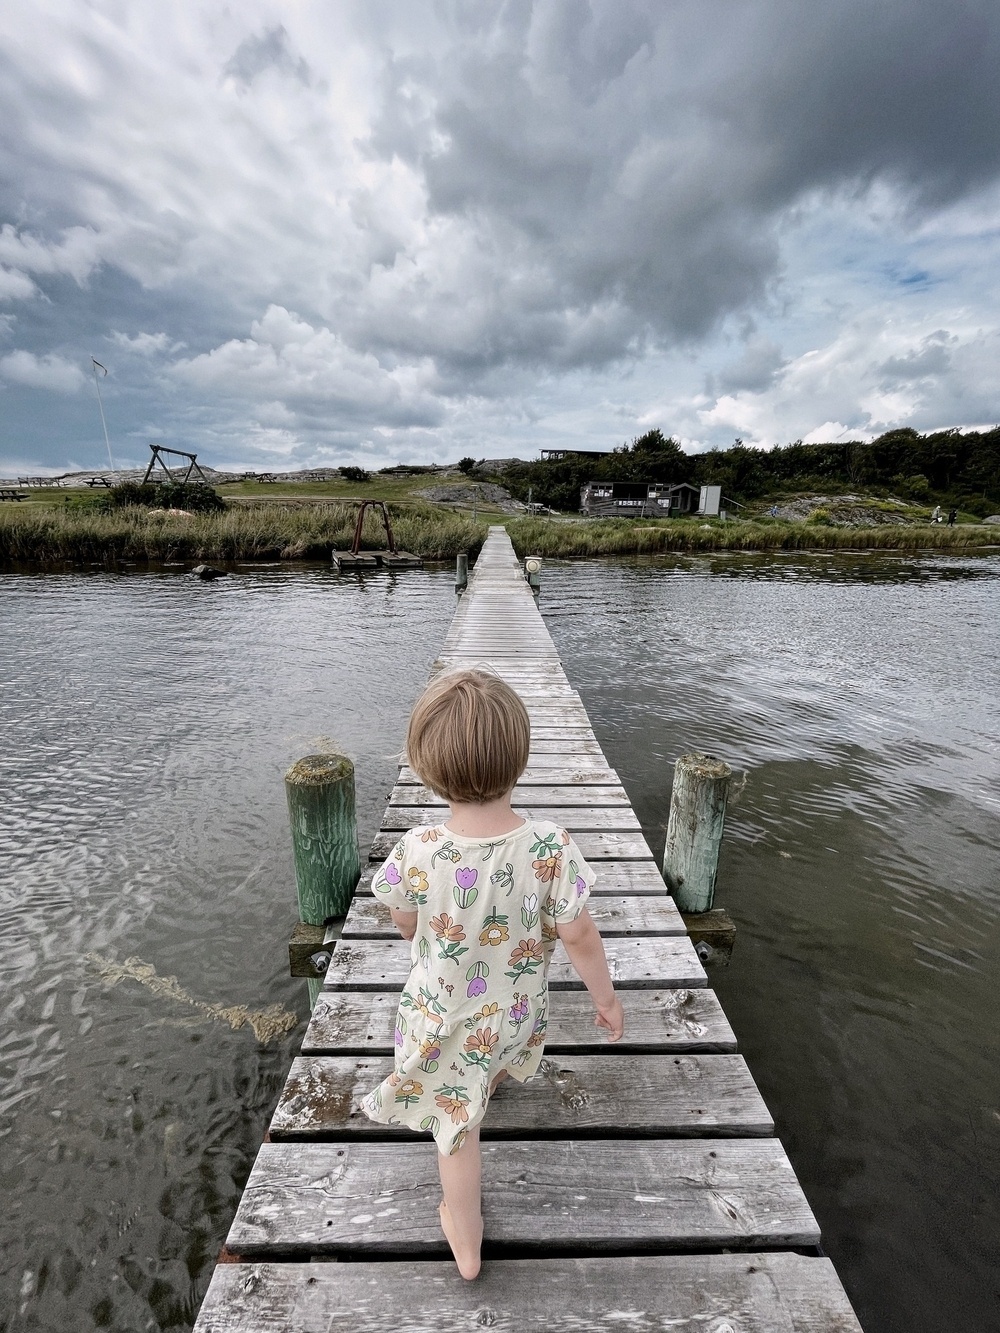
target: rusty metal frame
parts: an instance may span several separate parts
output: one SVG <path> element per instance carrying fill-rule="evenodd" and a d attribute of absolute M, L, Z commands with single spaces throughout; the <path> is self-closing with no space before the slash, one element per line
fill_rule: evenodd
<path fill-rule="evenodd" d="M 389 554 L 397 554 L 388 508 L 386 502 L 381 500 L 362 500 L 359 506 L 351 552 L 352 557 L 359 554 L 363 524 L 366 510 L 370 505 L 373 509 L 380 509 L 387 539 Z"/>

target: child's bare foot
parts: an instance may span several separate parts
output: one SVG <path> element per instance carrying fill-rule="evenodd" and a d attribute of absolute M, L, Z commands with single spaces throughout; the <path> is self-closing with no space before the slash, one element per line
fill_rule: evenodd
<path fill-rule="evenodd" d="M 465 1280 L 470 1281 L 478 1277 L 481 1266 L 481 1250 L 483 1226 L 481 1219 L 478 1228 L 478 1235 L 474 1242 L 460 1239 L 455 1228 L 446 1203 L 442 1202 L 439 1207 L 439 1211 L 441 1227 L 451 1249 L 460 1274 Z"/>

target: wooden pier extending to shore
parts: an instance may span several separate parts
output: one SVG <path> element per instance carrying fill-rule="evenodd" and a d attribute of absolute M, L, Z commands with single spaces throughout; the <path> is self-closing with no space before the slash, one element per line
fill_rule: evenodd
<path fill-rule="evenodd" d="M 444 819 L 443 805 L 404 764 L 330 964 L 315 1010 L 247 1184 L 196 1326 L 196 1333 L 471 1332 L 484 1328 L 523 1333 L 859 1333 L 859 1326 L 832 1265 L 819 1251 L 820 1231 L 671 898 L 623 788 L 602 753 L 579 695 L 572 689 L 503 528 L 492 528 L 435 669 L 487 664 L 520 691 L 532 720 L 531 756 L 513 803 L 567 827 L 600 876 L 590 903 L 626 1010 L 626 1035 L 611 1046 L 594 1027 L 592 1006 L 560 949 L 552 963 L 550 1017 L 543 1068 L 527 1085 L 500 1088 L 482 1125 L 485 1234 L 483 1273 L 470 1285 L 459 1277 L 438 1226 L 440 1190 L 432 1140 L 368 1121 L 357 1104 L 391 1069 L 396 998 L 409 970 L 409 951 L 370 892 L 371 875 L 405 828 Z"/>

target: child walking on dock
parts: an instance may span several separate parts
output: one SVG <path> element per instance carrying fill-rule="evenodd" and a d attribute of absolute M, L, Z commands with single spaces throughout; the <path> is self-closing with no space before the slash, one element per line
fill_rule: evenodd
<path fill-rule="evenodd" d="M 551 822 L 518 816 L 511 807 L 512 791 L 527 763 L 530 737 L 529 717 L 519 696 L 499 678 L 479 671 L 461 671 L 437 678 L 414 707 L 407 735 L 408 762 L 424 783 L 449 803 L 451 816 L 439 826 L 414 828 L 403 836 L 373 881 L 374 895 L 388 903 L 394 923 L 411 945 L 411 969 L 396 1016 L 394 1072 L 361 1103 L 370 1119 L 430 1132 L 436 1141 L 442 1189 L 441 1226 L 464 1279 L 478 1276 L 482 1238 L 480 1125 L 496 1086 L 508 1075 L 522 1083 L 536 1071 L 543 1053 L 548 1005 L 547 972 L 558 937 L 595 1004 L 596 1022 L 613 1042 L 623 1036 L 624 1016 L 610 978 L 602 940 L 585 906 L 595 877 L 568 833 Z"/>

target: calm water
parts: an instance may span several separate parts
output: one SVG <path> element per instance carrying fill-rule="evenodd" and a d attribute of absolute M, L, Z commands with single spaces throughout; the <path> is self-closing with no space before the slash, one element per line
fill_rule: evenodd
<path fill-rule="evenodd" d="M 351 579 L 274 567 L 203 586 L 171 572 L 0 578 L 0 1185 L 0 1329 L 188 1330 L 302 1028 L 305 986 L 286 977 L 285 938 L 296 913 L 281 778 L 285 765 L 329 738 L 356 756 L 363 839 L 379 821 L 407 713 L 455 607 L 449 570 Z M 1000 1030 L 1000 822 L 999 558 L 774 557 L 548 566 L 541 607 L 657 851 L 662 842 L 673 759 L 689 748 L 711 749 L 748 776 L 729 822 L 718 899 L 739 922 L 734 964 L 713 977 L 868 1333 L 999 1328 Z M 265 1014 L 234 1031 L 240 1005 Z"/>

